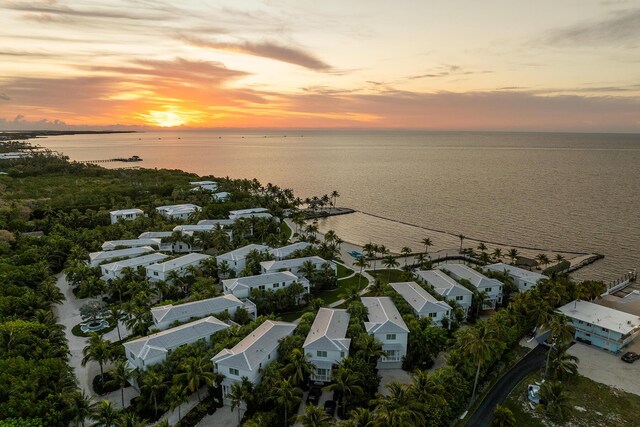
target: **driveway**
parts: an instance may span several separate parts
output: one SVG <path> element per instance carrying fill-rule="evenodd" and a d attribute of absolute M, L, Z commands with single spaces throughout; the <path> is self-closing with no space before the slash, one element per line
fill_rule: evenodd
<path fill-rule="evenodd" d="M 496 405 L 502 404 L 513 388 L 526 376 L 531 373 L 540 369 L 544 365 L 547 348 L 540 344 L 529 353 L 504 375 L 498 381 L 492 388 L 474 412 L 466 422 L 465 426 L 482 427 L 489 426 L 493 418 L 493 410 Z"/>
<path fill-rule="evenodd" d="M 397 382 L 403 384 L 411 384 L 413 381 L 409 373 L 401 369 L 381 369 L 377 372 L 381 377 L 381 381 L 377 392 L 384 396 L 388 396 L 389 393 L 386 387 L 389 383 Z"/>
<path fill-rule="evenodd" d="M 210 415 L 206 415 L 197 425 L 199 427 L 234 427 L 238 426 L 238 412 L 236 408 L 233 412 L 230 406 L 225 405 L 221 408 L 218 408 L 214 414 Z M 244 411 L 241 409 L 241 418 L 244 414 Z"/>
<path fill-rule="evenodd" d="M 595 347 L 579 343 L 577 343 L 569 348 L 567 352 L 579 358 L 578 370 L 580 374 L 594 381 L 632 393 L 640 396 L 640 361 L 630 364 L 624 362 L 619 358 L 624 352 L 619 355 L 615 355 Z M 640 339 L 631 345 L 631 349 L 640 350 L 634 347 L 640 347 Z"/>

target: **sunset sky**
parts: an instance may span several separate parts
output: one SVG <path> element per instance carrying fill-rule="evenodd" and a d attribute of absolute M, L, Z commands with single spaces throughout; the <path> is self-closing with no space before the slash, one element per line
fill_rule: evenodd
<path fill-rule="evenodd" d="M 176 1 L 134 0 L 38 1 L 0 0 L 0 129 L 95 127 L 110 125 L 216 127 L 328 127 L 640 132 L 640 1 L 541 0 L 537 1 L 352 0 Z"/>

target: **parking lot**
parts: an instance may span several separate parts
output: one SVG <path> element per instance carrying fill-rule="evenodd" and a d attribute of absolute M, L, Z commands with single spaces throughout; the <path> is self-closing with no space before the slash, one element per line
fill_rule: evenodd
<path fill-rule="evenodd" d="M 573 355 L 579 358 L 578 370 L 580 374 L 597 382 L 605 384 L 640 396 L 640 360 L 632 364 L 623 362 L 620 358 L 623 353 L 627 351 L 634 351 L 640 353 L 640 340 L 637 340 L 619 355 L 615 355 L 595 347 L 579 343 L 575 344 L 569 348 L 568 353 Z"/>

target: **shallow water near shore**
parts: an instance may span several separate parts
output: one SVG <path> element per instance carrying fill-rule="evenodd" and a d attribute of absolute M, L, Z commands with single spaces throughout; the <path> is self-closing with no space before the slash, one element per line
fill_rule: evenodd
<path fill-rule="evenodd" d="M 252 178 L 293 189 L 300 198 L 339 191 L 338 205 L 406 223 L 402 224 L 362 213 L 334 217 L 320 221 L 321 230 L 334 229 L 343 240 L 361 244 L 369 241 L 384 244 L 397 252 L 403 245 L 419 251 L 422 237 L 431 237 L 435 244 L 433 250 L 458 247 L 457 238 L 444 239 L 409 224 L 462 234 L 474 239 L 555 250 L 603 253 L 606 258 L 578 272 L 576 277 L 612 280 L 640 264 L 640 179 L 637 172 L 640 164 L 640 135 L 605 134 L 373 131 L 192 131 L 125 134 L 59 136 L 35 141 L 40 145 L 66 154 L 73 160 L 94 160 L 137 155 L 144 159 L 135 166 L 151 168 L 175 168 L 206 175 Z M 132 166 L 124 163 L 106 163 L 105 168 Z M 476 245 L 469 241 L 464 246 Z"/>

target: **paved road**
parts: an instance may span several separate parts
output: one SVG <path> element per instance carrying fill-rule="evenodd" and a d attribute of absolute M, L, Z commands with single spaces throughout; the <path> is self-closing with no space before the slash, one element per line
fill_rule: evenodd
<path fill-rule="evenodd" d="M 480 404 L 475 412 L 467 421 L 466 426 L 473 427 L 484 427 L 489 426 L 493 418 L 493 410 L 497 404 L 502 404 L 513 388 L 527 375 L 539 369 L 544 365 L 547 348 L 542 345 L 538 345 L 498 381 Z"/>

